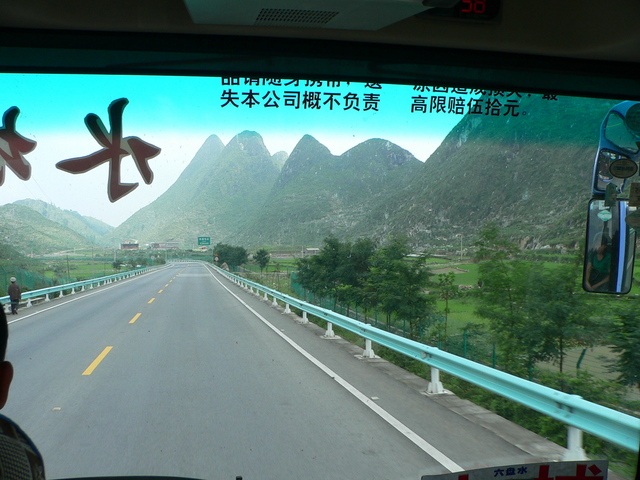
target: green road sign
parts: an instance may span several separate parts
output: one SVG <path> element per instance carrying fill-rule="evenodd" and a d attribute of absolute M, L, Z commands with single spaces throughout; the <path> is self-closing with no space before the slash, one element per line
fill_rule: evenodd
<path fill-rule="evenodd" d="M 198 245 L 209 245 L 211 244 L 210 237 L 198 237 Z"/>

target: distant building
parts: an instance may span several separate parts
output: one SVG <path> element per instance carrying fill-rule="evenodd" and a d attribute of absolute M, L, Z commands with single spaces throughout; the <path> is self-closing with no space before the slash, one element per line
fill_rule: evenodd
<path fill-rule="evenodd" d="M 307 247 L 303 248 L 303 256 L 310 256 L 319 254 L 320 250 L 320 248 L 312 248 Z"/>
<path fill-rule="evenodd" d="M 139 249 L 139 245 L 137 241 L 128 241 L 128 240 L 121 243 L 120 249 L 123 250 L 137 250 Z"/>
<path fill-rule="evenodd" d="M 163 250 L 169 250 L 173 249 L 174 250 L 179 248 L 179 242 L 154 242 L 150 244 L 150 248 L 152 249 Z"/>

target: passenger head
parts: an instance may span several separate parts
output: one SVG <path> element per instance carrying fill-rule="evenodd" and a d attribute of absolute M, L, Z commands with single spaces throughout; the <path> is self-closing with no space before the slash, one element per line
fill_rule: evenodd
<path fill-rule="evenodd" d="M 0 415 L 0 479 L 23 479 L 42 480 L 46 479 L 43 459 L 37 448 L 27 435 L 12 420 Z M 5 358 L 8 336 L 8 326 L 4 309 L 4 305 L 0 305 L 0 408 L 5 406 L 13 374 L 13 367 Z"/>
<path fill-rule="evenodd" d="M 0 408 L 3 408 L 7 401 L 9 389 L 13 376 L 13 369 L 12 364 L 5 360 L 8 338 L 8 325 L 4 309 L 4 305 L 0 305 Z"/>
<path fill-rule="evenodd" d="M 4 305 L 1 305 L 0 320 L 0 362 L 5 361 L 6 352 L 8 337 L 8 326 L 4 309 Z"/>

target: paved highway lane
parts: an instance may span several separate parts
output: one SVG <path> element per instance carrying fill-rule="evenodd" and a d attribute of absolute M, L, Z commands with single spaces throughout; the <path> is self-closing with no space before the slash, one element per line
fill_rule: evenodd
<path fill-rule="evenodd" d="M 214 479 L 242 476 L 246 479 L 298 478 L 337 479 L 416 479 L 426 473 L 443 473 L 456 464 L 467 468 L 491 463 L 514 463 L 532 459 L 519 449 L 416 392 L 331 341 L 319 339 L 317 329 L 298 324 L 260 300 L 224 280 L 218 280 L 201 264 L 176 264 L 162 270 L 32 309 L 11 324 L 8 356 L 17 372 L 5 411 L 29 433 L 44 454 L 48 478 L 102 475 L 170 475 Z M 395 420 L 420 434 L 412 441 L 392 425 Z M 385 420 L 362 401 L 382 407 Z M 335 380 L 336 374 L 347 383 L 347 389 Z"/>

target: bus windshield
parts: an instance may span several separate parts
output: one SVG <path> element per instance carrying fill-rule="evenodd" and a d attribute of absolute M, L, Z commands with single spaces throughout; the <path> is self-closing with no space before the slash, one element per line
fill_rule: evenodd
<path fill-rule="evenodd" d="M 639 139 L 627 122 L 619 100 L 431 84 L 391 84 L 281 78 L 1 73 L 0 178 L 0 295 L 10 325 L 6 358 L 16 371 L 3 413 L 22 427 L 41 453 L 48 478 L 151 475 L 202 478 L 412 479 L 486 468 L 506 480 L 523 480 L 535 468 L 564 460 L 586 462 L 585 478 L 633 478 L 640 435 L 640 369 L 638 287 L 633 281 L 640 178 L 637 172 Z"/>

